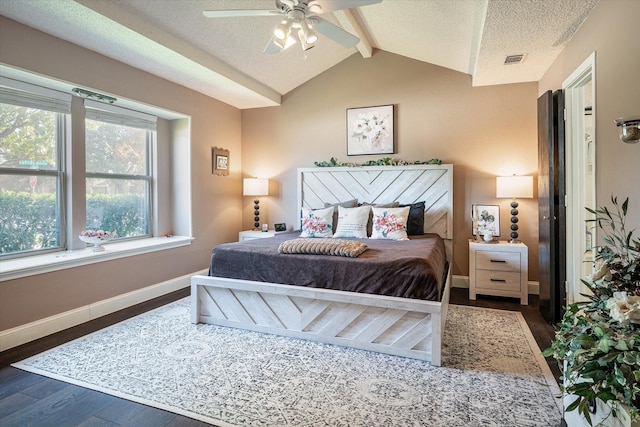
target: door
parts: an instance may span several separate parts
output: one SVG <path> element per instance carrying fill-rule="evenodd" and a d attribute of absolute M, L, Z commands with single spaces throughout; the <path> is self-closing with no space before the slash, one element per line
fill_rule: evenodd
<path fill-rule="evenodd" d="M 539 229 L 539 260 L 540 312 L 547 321 L 555 323 L 561 320 L 566 302 L 566 257 L 565 240 L 566 230 L 565 207 L 565 179 L 564 114 L 564 98 L 562 90 L 554 92 L 548 91 L 538 99 L 538 160 L 539 166 L 538 177 Z"/>

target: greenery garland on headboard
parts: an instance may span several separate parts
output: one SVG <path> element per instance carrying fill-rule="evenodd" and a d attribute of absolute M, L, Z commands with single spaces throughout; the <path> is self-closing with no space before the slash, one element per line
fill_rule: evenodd
<path fill-rule="evenodd" d="M 376 160 L 370 160 L 364 163 L 346 162 L 342 162 L 333 157 L 328 161 L 314 162 L 315 167 L 349 167 L 372 166 L 404 166 L 413 164 L 418 165 L 423 164 L 438 165 L 443 164 L 441 160 L 436 158 L 425 161 L 419 161 L 409 162 L 399 159 L 395 159 L 387 157 Z"/>

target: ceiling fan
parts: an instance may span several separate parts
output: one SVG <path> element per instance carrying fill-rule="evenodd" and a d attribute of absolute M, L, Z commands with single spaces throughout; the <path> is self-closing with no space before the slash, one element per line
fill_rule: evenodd
<path fill-rule="evenodd" d="M 271 16 L 284 15 L 282 21 L 275 27 L 272 38 L 264 49 L 264 53 L 277 53 L 289 47 L 299 41 L 303 50 L 305 51 L 315 46 L 319 33 L 348 48 L 355 47 L 360 39 L 339 27 L 318 16 L 318 15 L 344 9 L 359 7 L 383 2 L 380 0 L 275 0 L 275 9 L 211 10 L 202 11 L 204 16 L 214 18 L 261 16 Z"/>

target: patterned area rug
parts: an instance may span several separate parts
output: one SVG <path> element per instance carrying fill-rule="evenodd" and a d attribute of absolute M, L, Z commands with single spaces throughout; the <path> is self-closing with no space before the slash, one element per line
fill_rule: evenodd
<path fill-rule="evenodd" d="M 557 385 L 520 313 L 451 305 L 444 338 L 443 367 L 437 368 L 421 361 L 258 333 L 208 325 L 194 325 L 189 322 L 189 302 L 188 297 L 15 364 L 18 368 L 170 411 L 220 426 L 559 426 L 561 418 Z"/>

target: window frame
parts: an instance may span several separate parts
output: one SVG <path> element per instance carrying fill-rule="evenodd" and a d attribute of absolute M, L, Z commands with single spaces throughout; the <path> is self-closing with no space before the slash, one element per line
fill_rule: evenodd
<path fill-rule="evenodd" d="M 112 240 L 119 241 L 149 238 L 153 237 L 154 225 L 156 221 L 154 206 L 154 195 L 156 191 L 154 187 L 157 181 L 154 172 L 157 168 L 155 166 L 155 160 L 154 149 L 157 139 L 157 130 L 145 129 L 145 144 L 146 148 L 145 163 L 145 175 L 101 172 L 89 172 L 85 170 L 85 180 L 98 178 L 107 179 L 142 181 L 146 183 L 147 219 L 147 233 L 135 236 L 127 237 L 117 237 Z M 94 118 L 89 118 L 86 113 L 83 120 L 101 121 L 101 120 Z M 85 190 L 84 201 L 86 207 L 88 194 Z M 102 121 L 104 123 L 120 125 L 126 124 L 118 124 L 107 121 Z M 86 137 L 84 143 L 86 151 Z"/>
<path fill-rule="evenodd" d="M 65 220 L 67 211 L 66 194 L 66 164 L 65 160 L 67 131 L 71 114 L 59 111 L 54 111 L 50 108 L 40 108 L 36 105 L 24 105 L 18 102 L 4 102 L 6 99 L 0 99 L 0 103 L 19 107 L 51 112 L 55 115 L 55 147 L 56 167 L 51 169 L 15 167 L 5 167 L 0 164 L 0 175 L 15 176 L 37 176 L 54 177 L 56 181 L 56 220 L 58 235 L 58 246 L 35 249 L 31 249 L 0 254 L 0 260 L 6 260 L 63 251 L 67 249 L 67 225 Z M 4 91 L 27 92 L 37 96 L 42 89 L 26 83 L 14 81 L 5 78 L 0 81 L 5 87 Z M 45 89 L 43 93 L 53 92 L 49 89 Z M 18 89 L 11 88 L 14 84 Z"/>

